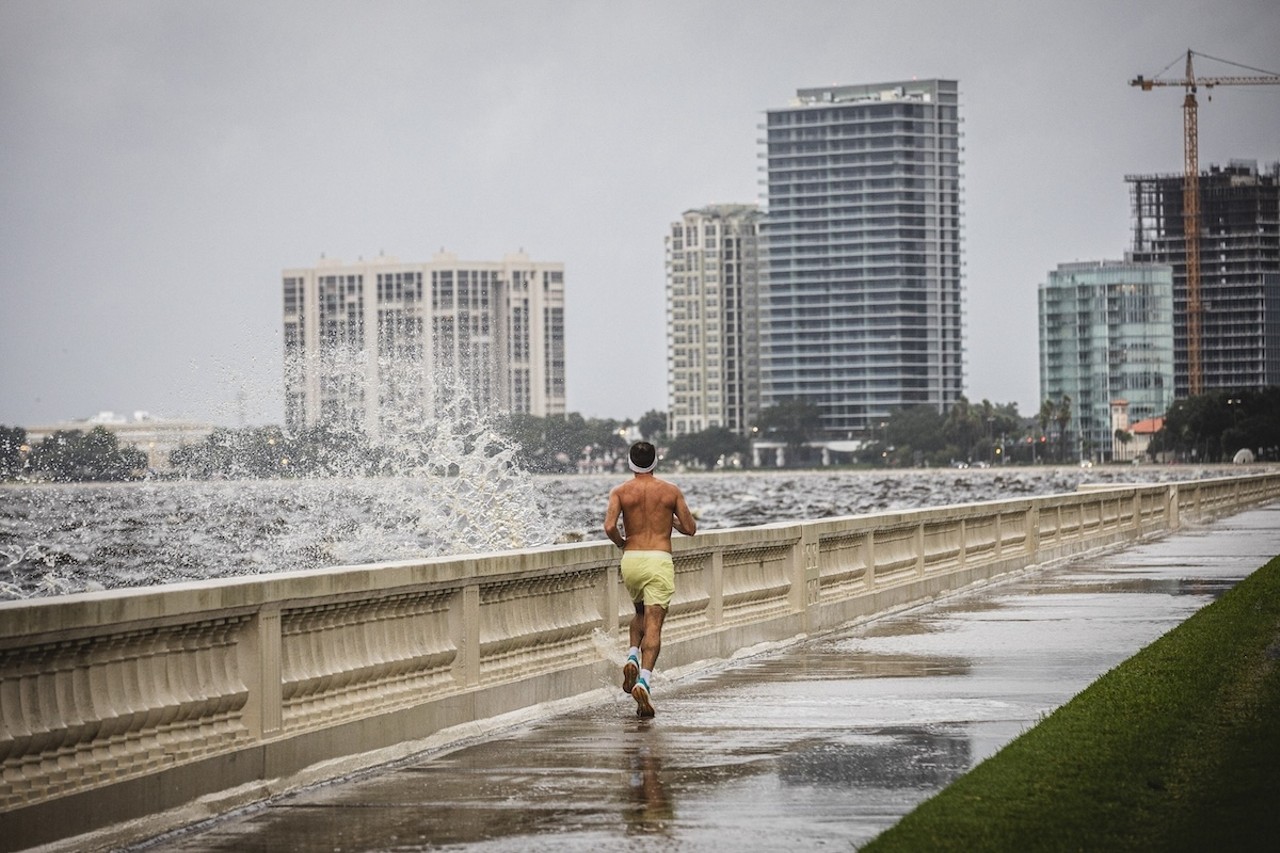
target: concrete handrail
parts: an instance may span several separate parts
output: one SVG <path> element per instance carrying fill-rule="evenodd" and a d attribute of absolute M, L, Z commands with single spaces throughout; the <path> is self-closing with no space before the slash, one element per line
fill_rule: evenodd
<path fill-rule="evenodd" d="M 615 680 L 619 663 L 599 648 L 623 648 L 632 607 L 620 585 L 617 550 L 607 542 L 319 570 L 0 603 L 0 850 L 21 849 L 178 806 L 238 786 L 278 787 L 337 758 L 365 754 L 536 704 L 587 693 Z M 1280 497 L 1280 473 L 1170 484 L 1090 487 L 1076 493 L 708 532 L 674 543 L 678 587 L 664 629 L 664 669 L 724 658 L 752 645 L 833 629 L 857 619 L 1027 566 L 1176 529 L 1183 518 L 1208 518 Z"/>

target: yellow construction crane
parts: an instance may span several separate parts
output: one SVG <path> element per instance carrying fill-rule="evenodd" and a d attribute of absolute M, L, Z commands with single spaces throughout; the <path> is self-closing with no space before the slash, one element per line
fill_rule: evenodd
<path fill-rule="evenodd" d="M 1185 244 L 1187 291 L 1187 350 L 1189 395 L 1197 395 L 1203 391 L 1203 371 L 1201 354 L 1202 332 L 1202 315 L 1199 240 L 1200 236 L 1200 215 L 1198 155 L 1197 88 L 1211 89 L 1216 86 L 1235 85 L 1280 85 L 1280 74 L 1266 71 L 1197 53 L 1189 49 L 1186 54 L 1185 74 L 1182 79 L 1145 78 L 1140 75 L 1129 83 L 1146 91 L 1158 86 L 1182 86 L 1185 90 L 1183 105 L 1184 127 L 1184 161 L 1183 222 Z M 1196 78 L 1193 69 L 1193 55 L 1262 73 L 1258 76 L 1221 76 Z"/>

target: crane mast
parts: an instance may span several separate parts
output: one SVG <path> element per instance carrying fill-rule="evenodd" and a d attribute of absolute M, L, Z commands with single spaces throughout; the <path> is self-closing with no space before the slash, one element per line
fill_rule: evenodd
<path fill-rule="evenodd" d="M 1157 86 L 1182 86 L 1185 90 L 1183 105 L 1184 144 L 1183 225 L 1187 293 L 1186 322 L 1187 333 L 1188 391 L 1192 397 L 1203 392 L 1203 312 L 1201 290 L 1200 242 L 1201 230 L 1198 154 L 1198 123 L 1196 94 L 1198 86 L 1209 88 L 1220 85 L 1257 85 L 1280 84 L 1280 75 L 1212 77 L 1196 79 L 1193 67 L 1194 51 L 1189 49 L 1186 54 L 1185 75 L 1181 80 L 1166 80 L 1137 77 L 1129 83 L 1147 92 Z"/>
<path fill-rule="evenodd" d="M 1203 362 L 1201 352 L 1203 314 L 1200 281 L 1200 210 L 1198 154 L 1198 127 L 1196 87 L 1192 64 L 1192 52 L 1188 49 L 1186 63 L 1186 80 L 1190 81 L 1183 101 L 1184 142 L 1183 232 L 1186 261 L 1188 385 L 1190 397 L 1203 393 Z"/>

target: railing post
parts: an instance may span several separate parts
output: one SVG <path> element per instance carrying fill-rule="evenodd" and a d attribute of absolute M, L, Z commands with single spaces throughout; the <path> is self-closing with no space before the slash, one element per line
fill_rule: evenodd
<path fill-rule="evenodd" d="M 280 610 L 278 606 L 261 609 L 245 624 L 239 635 L 237 662 L 248 695 L 243 714 L 244 723 L 253 739 L 259 739 L 279 732 L 282 726 L 282 686 L 281 663 L 282 643 Z"/>
<path fill-rule="evenodd" d="M 1026 553 L 1035 561 L 1040 547 L 1039 505 L 1032 505 L 1026 510 L 1025 519 L 1025 532 Z"/>
<path fill-rule="evenodd" d="M 723 623 L 724 575 L 723 547 L 715 547 L 711 553 L 709 565 L 707 618 L 710 625 L 714 627 L 720 627 Z"/>
<path fill-rule="evenodd" d="M 914 536 L 914 546 L 916 558 L 916 576 L 923 577 L 925 572 L 924 531 L 924 521 L 916 522 Z"/>
<path fill-rule="evenodd" d="M 802 524 L 798 537 L 792 541 L 788 558 L 789 568 L 789 589 L 788 598 L 790 612 L 803 612 L 805 608 L 806 566 L 807 561 L 805 532 L 807 526 Z"/>
<path fill-rule="evenodd" d="M 476 584 L 468 584 L 461 589 L 460 612 L 457 616 L 456 632 L 458 651 L 458 659 L 461 663 L 461 683 L 469 687 L 478 685 L 480 681 L 481 638 L 480 633 L 480 587 Z"/>
<path fill-rule="evenodd" d="M 800 536 L 796 541 L 793 551 L 792 582 L 790 594 L 790 605 L 793 612 L 804 613 L 805 631 L 809 630 L 812 610 L 818 603 L 820 595 L 820 545 L 818 535 L 813 525 L 801 525 Z"/>
<path fill-rule="evenodd" d="M 868 527 L 865 533 L 863 549 L 864 547 L 865 587 L 868 591 L 874 590 L 876 583 L 875 531 L 873 527 Z"/>
<path fill-rule="evenodd" d="M 620 585 L 620 573 L 614 564 L 609 563 L 601 570 L 601 588 L 599 597 L 602 628 L 606 635 L 611 638 L 619 631 L 619 617 L 621 596 Z"/>

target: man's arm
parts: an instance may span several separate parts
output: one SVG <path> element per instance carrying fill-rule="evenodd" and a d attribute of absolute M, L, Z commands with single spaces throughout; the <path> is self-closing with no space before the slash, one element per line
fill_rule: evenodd
<path fill-rule="evenodd" d="M 610 492 L 604 525 L 604 530 L 609 539 L 619 547 L 625 549 L 625 539 L 619 529 L 618 523 L 621 516 L 621 502 L 616 489 Z"/>
<path fill-rule="evenodd" d="M 697 528 L 696 521 L 686 502 L 682 493 L 677 487 L 676 494 L 676 503 L 673 527 L 679 532 L 688 536 L 695 536 Z"/>

